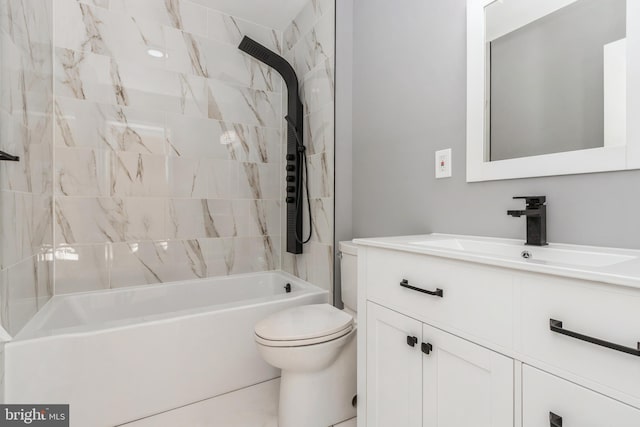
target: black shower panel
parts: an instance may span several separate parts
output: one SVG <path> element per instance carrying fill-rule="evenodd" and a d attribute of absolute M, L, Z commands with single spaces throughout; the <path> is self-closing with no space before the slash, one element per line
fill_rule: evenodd
<path fill-rule="evenodd" d="M 303 107 L 299 95 L 299 83 L 294 69 L 284 58 L 250 38 L 245 36 L 239 45 L 239 49 L 276 70 L 282 77 L 286 83 L 288 95 L 287 124 L 286 187 L 286 194 L 285 198 L 287 213 L 287 252 L 300 255 L 303 251 L 302 223 L 303 197 L 303 178 L 302 171 L 304 159 L 303 130 Z"/>

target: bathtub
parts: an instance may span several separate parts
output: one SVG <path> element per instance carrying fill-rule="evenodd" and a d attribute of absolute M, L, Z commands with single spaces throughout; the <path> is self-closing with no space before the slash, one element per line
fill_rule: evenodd
<path fill-rule="evenodd" d="M 253 337 L 254 324 L 269 314 L 291 306 L 327 302 L 328 292 L 282 272 L 268 272 L 104 291 L 53 297 L 13 340 L 5 344 L 5 403 L 70 404 L 71 426 L 82 427 L 113 426 L 169 410 L 278 377 L 279 371 L 266 364 L 259 355 Z M 286 292 L 286 283 L 291 284 L 291 292 Z"/>

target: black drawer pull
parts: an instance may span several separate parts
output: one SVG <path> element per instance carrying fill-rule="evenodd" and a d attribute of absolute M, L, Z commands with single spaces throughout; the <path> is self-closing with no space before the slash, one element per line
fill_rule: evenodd
<path fill-rule="evenodd" d="M 400 283 L 400 287 L 401 286 L 405 288 L 423 293 L 430 295 L 437 296 L 442 298 L 443 296 L 443 290 L 439 288 L 438 288 L 434 291 L 430 291 L 409 285 L 409 283 L 407 279 L 403 279 Z"/>
<path fill-rule="evenodd" d="M 406 340 L 408 345 L 414 348 L 418 341 L 417 337 L 413 336 L 407 336 L 407 338 Z"/>
<path fill-rule="evenodd" d="M 562 417 L 561 417 L 557 415 L 552 412 L 549 413 L 550 427 L 562 427 L 563 425 Z"/>
<path fill-rule="evenodd" d="M 432 344 L 428 343 L 422 343 L 421 346 L 421 351 L 426 354 L 429 355 L 433 349 L 433 348 Z"/>
<path fill-rule="evenodd" d="M 640 342 L 638 342 L 638 348 L 633 348 L 624 346 L 596 338 L 585 335 L 572 331 L 563 328 L 563 322 L 555 319 L 550 319 L 550 327 L 551 331 L 597 345 L 636 356 L 640 357 Z"/>

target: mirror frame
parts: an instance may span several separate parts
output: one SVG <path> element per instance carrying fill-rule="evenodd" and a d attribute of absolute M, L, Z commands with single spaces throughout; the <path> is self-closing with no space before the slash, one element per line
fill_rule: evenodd
<path fill-rule="evenodd" d="M 485 37 L 485 7 L 499 0 L 467 0 L 467 171 L 466 182 L 472 182 L 602 172 L 640 169 L 640 23 L 640 0 L 627 0 L 627 142 L 625 146 L 611 146 L 488 162 L 484 162 L 485 148 L 485 92 L 486 88 Z"/>

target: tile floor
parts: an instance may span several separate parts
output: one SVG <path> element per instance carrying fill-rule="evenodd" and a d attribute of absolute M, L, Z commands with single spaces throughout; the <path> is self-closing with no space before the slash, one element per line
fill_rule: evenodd
<path fill-rule="evenodd" d="M 196 427 L 278 427 L 277 412 L 278 407 L 279 379 L 275 379 L 260 384 L 186 406 L 170 411 L 126 424 L 120 427 L 174 427 L 178 425 Z M 333 427 L 356 427 L 355 418 L 339 424 Z"/>

